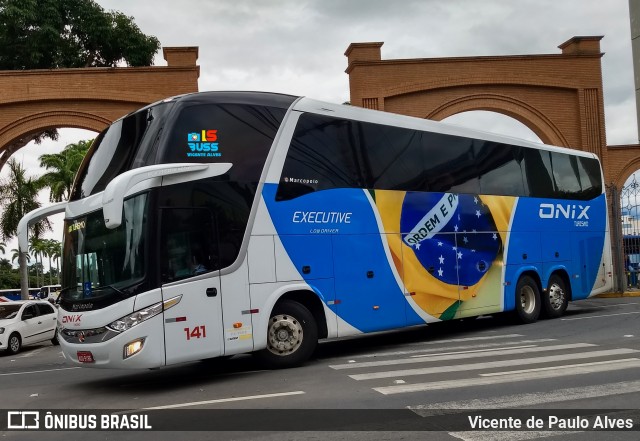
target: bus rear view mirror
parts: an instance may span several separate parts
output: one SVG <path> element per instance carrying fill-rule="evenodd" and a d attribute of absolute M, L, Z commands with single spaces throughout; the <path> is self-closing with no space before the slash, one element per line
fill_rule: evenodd
<path fill-rule="evenodd" d="M 124 199 L 128 192 L 139 183 L 149 179 L 162 178 L 173 175 L 193 174 L 193 179 L 199 179 L 221 175 L 225 173 L 231 168 L 232 164 L 228 163 L 202 164 L 172 163 L 174 164 L 161 164 L 142 167 L 131 170 L 121 174 L 111 181 L 104 190 L 102 201 L 105 226 L 110 229 L 114 229 L 121 225 L 122 221 L 122 212 Z"/>
<path fill-rule="evenodd" d="M 25 253 L 29 250 L 28 237 L 28 227 L 33 224 L 54 214 L 56 214 L 64 211 L 67 205 L 67 201 L 63 201 L 45 207 L 41 207 L 31 211 L 21 218 L 17 227 L 18 245 L 21 253 Z"/>

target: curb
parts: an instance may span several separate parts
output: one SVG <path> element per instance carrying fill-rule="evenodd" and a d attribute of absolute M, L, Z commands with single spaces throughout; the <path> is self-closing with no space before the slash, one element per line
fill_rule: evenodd
<path fill-rule="evenodd" d="M 614 293 L 610 293 L 600 294 L 593 297 L 595 298 L 612 298 L 633 297 L 640 297 L 640 291 L 637 292 L 633 291 L 635 292 Z"/>

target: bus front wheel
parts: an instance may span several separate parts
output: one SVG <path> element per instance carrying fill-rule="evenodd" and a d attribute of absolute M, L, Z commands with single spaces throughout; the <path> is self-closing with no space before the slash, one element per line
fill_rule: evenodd
<path fill-rule="evenodd" d="M 516 287 L 515 311 L 518 321 L 525 324 L 536 322 L 540 314 L 541 306 L 541 298 L 538 286 L 535 280 L 531 276 L 524 275 L 519 280 Z"/>
<path fill-rule="evenodd" d="M 552 318 L 556 318 L 562 316 L 568 305 L 568 298 L 567 293 L 563 279 L 555 273 L 549 278 L 548 287 L 542 298 L 542 308 L 545 317 Z"/>
<path fill-rule="evenodd" d="M 286 368 L 296 366 L 310 358 L 317 344 L 318 336 L 316 321 L 310 311 L 303 305 L 297 302 L 289 300 L 285 300 L 275 306 L 271 314 L 267 331 L 267 347 L 255 354 L 263 364 L 271 368 Z"/>

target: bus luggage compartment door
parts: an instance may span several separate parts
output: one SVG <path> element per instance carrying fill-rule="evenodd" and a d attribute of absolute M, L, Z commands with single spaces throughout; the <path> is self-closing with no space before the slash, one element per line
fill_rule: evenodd
<path fill-rule="evenodd" d="M 379 234 L 357 234 L 353 235 L 333 235 L 333 244 L 336 299 L 341 301 L 337 307 L 338 315 L 353 326 L 363 332 L 370 332 L 406 326 L 405 303 L 405 297 L 394 276 L 384 250 Z"/>

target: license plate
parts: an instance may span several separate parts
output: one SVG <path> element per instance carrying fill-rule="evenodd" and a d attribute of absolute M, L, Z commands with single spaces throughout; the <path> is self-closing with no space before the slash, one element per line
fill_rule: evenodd
<path fill-rule="evenodd" d="M 89 351 L 78 351 L 77 354 L 78 362 L 83 363 L 92 363 L 95 361 L 91 352 Z"/>

